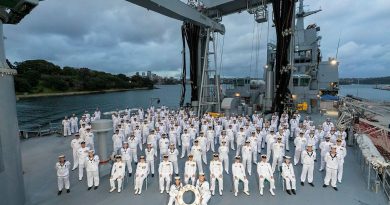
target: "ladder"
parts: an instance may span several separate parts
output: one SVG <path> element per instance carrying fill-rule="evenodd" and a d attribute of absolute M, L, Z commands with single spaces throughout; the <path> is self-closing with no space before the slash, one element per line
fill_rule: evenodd
<path fill-rule="evenodd" d="M 201 85 L 199 99 L 199 103 L 198 116 L 200 117 L 203 113 L 208 112 L 214 111 L 220 113 L 220 81 L 219 76 L 217 72 L 217 62 L 215 36 L 215 32 L 209 28 L 206 31 L 206 36 L 204 57 L 203 61 L 202 70 Z M 213 57 L 214 65 L 211 69 L 209 65 L 210 55 L 214 56 Z M 212 43 L 211 49 L 210 47 L 210 43 Z"/>

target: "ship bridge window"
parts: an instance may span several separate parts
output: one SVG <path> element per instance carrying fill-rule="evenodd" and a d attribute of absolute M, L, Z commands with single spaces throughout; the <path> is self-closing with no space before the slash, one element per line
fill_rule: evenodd
<path fill-rule="evenodd" d="M 297 78 L 293 78 L 293 86 L 298 86 L 299 79 Z"/>
<path fill-rule="evenodd" d="M 310 78 L 301 78 L 300 81 L 300 86 L 309 86 L 310 80 Z"/>
<path fill-rule="evenodd" d="M 294 77 L 293 78 L 293 86 L 298 86 L 305 87 L 309 86 L 310 82 L 310 77 L 308 76 L 296 76 Z"/>

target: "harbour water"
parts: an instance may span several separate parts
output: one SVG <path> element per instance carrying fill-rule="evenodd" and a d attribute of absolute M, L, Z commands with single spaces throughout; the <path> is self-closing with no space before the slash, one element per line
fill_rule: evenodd
<path fill-rule="evenodd" d="M 86 110 L 93 112 L 98 106 L 102 112 L 105 112 L 120 109 L 139 107 L 146 107 L 150 106 L 151 98 L 160 98 L 160 104 L 171 107 L 178 107 L 181 91 L 181 85 L 160 85 L 160 89 L 148 90 L 139 90 L 109 93 L 72 96 L 46 97 L 24 99 L 17 101 L 17 111 L 19 123 L 19 127 L 21 130 L 28 129 L 33 129 L 40 125 L 44 127 L 47 126 L 51 122 L 59 122 L 63 119 L 65 115 L 70 115 L 74 113 L 79 116 Z M 372 100 L 381 101 L 390 101 L 390 91 L 374 89 L 374 85 L 342 85 L 340 88 L 340 95 L 344 96 L 349 94 Z M 189 102 L 189 95 L 190 87 L 187 86 L 186 102 Z"/>

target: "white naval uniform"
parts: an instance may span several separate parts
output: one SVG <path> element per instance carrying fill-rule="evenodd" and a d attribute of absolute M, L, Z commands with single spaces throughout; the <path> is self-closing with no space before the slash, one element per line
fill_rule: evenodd
<path fill-rule="evenodd" d="M 170 143 L 168 138 L 166 137 L 162 137 L 164 138 L 161 138 L 159 142 L 160 154 L 160 160 L 162 160 L 162 158 L 164 155 L 168 155 L 169 145 Z"/>
<path fill-rule="evenodd" d="M 63 136 L 70 136 L 71 134 L 71 130 L 70 123 L 69 119 L 64 120 L 66 119 L 62 120 L 63 130 Z"/>
<path fill-rule="evenodd" d="M 60 162 L 57 162 L 55 167 L 57 171 L 58 190 L 61 191 L 65 186 L 65 189 L 69 189 L 70 188 L 69 177 L 69 170 L 71 165 L 69 161 L 65 161 L 62 165 Z"/>
<path fill-rule="evenodd" d="M 120 150 L 121 155 L 123 162 L 127 167 L 128 171 L 128 173 L 132 173 L 132 164 L 131 164 L 132 162 L 130 152 L 131 154 L 131 152 L 130 148 L 126 148 L 126 150 L 123 146 Z"/>
<path fill-rule="evenodd" d="M 81 139 L 79 138 L 74 138 L 73 140 L 72 138 L 71 145 L 73 156 L 73 166 L 72 170 L 76 169 L 77 168 L 79 164 L 78 159 L 79 161 L 78 153 L 78 149 L 81 148 Z"/>
<path fill-rule="evenodd" d="M 284 143 L 280 142 L 275 142 L 272 147 L 272 153 L 273 151 L 272 159 L 273 157 L 272 164 L 272 171 L 275 172 L 276 167 L 278 164 L 278 170 L 282 163 L 283 157 L 285 154 L 285 147 Z"/>
<path fill-rule="evenodd" d="M 284 163 L 286 162 L 282 163 L 282 176 L 285 181 L 286 186 L 286 190 L 291 190 L 291 189 L 295 190 L 296 188 L 296 180 L 294 171 L 293 166 L 291 162 L 287 164 L 288 163 Z"/>
<path fill-rule="evenodd" d="M 241 149 L 244 145 L 246 140 L 246 132 L 244 131 L 242 132 L 238 132 L 236 136 L 237 136 L 236 139 L 237 148 L 236 152 L 236 156 L 239 156 L 240 154 Z"/>
<path fill-rule="evenodd" d="M 120 161 L 119 162 L 115 162 L 112 167 L 111 172 L 110 183 L 111 189 L 114 188 L 115 188 L 115 183 L 116 179 L 118 183 L 118 192 L 120 192 L 122 187 L 122 180 L 124 179 L 125 173 L 125 166 L 126 166 L 124 162 Z"/>
<path fill-rule="evenodd" d="M 272 134 L 270 133 L 266 135 L 267 149 L 266 153 L 267 159 L 267 163 L 268 161 L 271 157 L 272 149 L 273 145 L 276 141 L 276 134 Z"/>
<path fill-rule="evenodd" d="M 87 156 L 85 160 L 87 176 L 87 181 L 88 187 L 92 187 L 94 185 L 95 187 L 99 186 L 99 163 L 100 161 L 98 155 L 94 155 L 93 158 L 88 157 Z"/>
<path fill-rule="evenodd" d="M 199 191 L 201 196 L 201 205 L 207 205 L 209 200 L 210 200 L 211 196 L 209 183 L 207 181 L 203 181 L 202 183 L 198 180 L 197 179 L 196 187 Z"/>
<path fill-rule="evenodd" d="M 191 153 L 192 153 L 194 161 L 197 163 L 197 166 L 199 173 L 203 172 L 202 159 L 201 154 L 202 156 L 202 149 L 200 145 L 198 143 L 197 147 L 196 145 L 193 145 L 191 149 Z"/>
<path fill-rule="evenodd" d="M 229 157 L 228 152 L 229 154 L 229 149 L 228 145 L 223 146 L 222 144 L 218 149 L 219 155 L 219 157 L 221 161 L 224 165 L 225 170 L 228 175 L 229 173 Z"/>
<path fill-rule="evenodd" d="M 168 154 L 168 159 L 171 163 L 172 162 L 174 169 L 175 174 L 177 175 L 179 171 L 178 164 L 178 155 L 179 153 L 177 149 L 176 148 L 174 149 L 169 149 Z"/>
<path fill-rule="evenodd" d="M 94 148 L 94 134 L 90 131 L 91 132 L 86 131 L 85 134 L 85 142 L 86 146 L 90 148 L 92 151 Z"/>
<path fill-rule="evenodd" d="M 346 157 L 347 153 L 347 149 L 345 147 L 336 145 L 336 151 L 339 156 L 338 173 L 338 182 L 341 183 L 343 174 L 343 170 L 344 158 Z"/>
<path fill-rule="evenodd" d="M 316 159 L 316 152 L 313 150 L 310 154 L 307 150 L 302 152 L 302 164 L 303 164 L 301 176 L 301 182 L 305 182 L 306 178 L 306 174 L 307 176 L 308 182 L 311 183 L 313 182 L 314 164 L 314 160 Z"/>
<path fill-rule="evenodd" d="M 207 138 L 203 135 L 199 135 L 199 137 L 197 137 L 199 147 L 200 146 L 202 150 L 202 159 L 205 164 L 207 164 Z"/>
<path fill-rule="evenodd" d="M 155 151 L 153 147 L 149 150 L 147 147 L 145 150 L 145 155 L 146 161 L 148 164 L 151 174 L 154 174 L 154 169 L 155 171 L 154 164 Z"/>
<path fill-rule="evenodd" d="M 71 131 L 72 135 L 73 133 L 77 133 L 79 129 L 78 128 L 78 119 L 77 117 L 73 117 L 73 116 L 68 120 L 70 121 Z"/>
<path fill-rule="evenodd" d="M 210 177 L 211 187 L 210 189 L 214 196 L 215 189 L 215 185 L 216 179 L 218 180 L 219 192 L 222 193 L 223 189 L 223 169 L 222 162 L 219 160 L 212 160 L 210 163 Z"/>
<path fill-rule="evenodd" d="M 330 141 L 326 142 L 328 141 L 323 141 L 322 143 L 321 141 L 319 148 L 320 146 L 321 152 L 321 162 L 320 171 L 322 171 L 325 167 L 325 157 L 330 150 L 330 148 L 332 144 Z"/>
<path fill-rule="evenodd" d="M 242 146 L 242 163 L 244 167 L 244 171 L 247 167 L 248 174 L 251 175 L 252 165 L 252 154 L 253 150 L 251 146 L 252 145 L 244 145 L 246 146 Z"/>
<path fill-rule="evenodd" d="M 249 190 L 249 182 L 247 178 L 246 177 L 244 166 L 243 164 L 238 162 L 234 162 L 232 165 L 232 169 L 234 184 L 234 192 L 237 193 L 238 191 L 238 185 L 240 180 L 243 181 L 244 185 L 244 192 L 248 192 Z"/>
<path fill-rule="evenodd" d="M 85 148 L 80 147 L 77 152 L 78 154 L 78 159 L 79 167 L 78 165 L 79 176 L 79 180 L 82 180 L 85 166 L 85 160 L 88 155 L 89 149 L 90 151 L 89 147 L 83 147 Z"/>
<path fill-rule="evenodd" d="M 182 151 L 181 158 L 183 158 L 187 152 L 187 156 L 190 152 L 190 148 L 191 149 L 190 145 L 191 137 L 189 133 L 183 133 L 181 136 L 182 147 Z"/>
<path fill-rule="evenodd" d="M 135 185 L 134 190 L 139 191 L 139 193 L 140 193 L 142 189 L 143 183 L 149 172 L 149 168 L 148 163 L 144 162 L 139 162 L 137 165 L 135 179 Z"/>
<path fill-rule="evenodd" d="M 171 180 L 171 178 L 173 171 L 173 166 L 171 162 L 169 161 L 161 161 L 159 165 L 159 175 L 160 175 L 159 179 L 159 183 L 160 191 L 164 191 L 164 182 L 166 182 L 166 191 L 169 192 L 169 188 Z"/>
<path fill-rule="evenodd" d="M 137 162 L 138 161 L 137 154 L 137 149 L 138 141 L 135 137 L 133 138 L 129 137 L 128 139 L 128 143 L 130 151 L 130 162 L 135 161 L 133 162 Z"/>
<path fill-rule="evenodd" d="M 211 147 L 212 152 L 215 152 L 215 148 L 214 144 L 215 146 L 214 140 L 215 142 L 215 134 L 214 130 L 207 130 L 206 133 L 207 138 L 206 151 L 209 151 Z"/>
<path fill-rule="evenodd" d="M 296 132 L 296 128 L 298 127 L 299 123 L 299 121 L 298 120 L 293 118 L 294 119 L 290 119 L 290 130 L 291 128 L 290 136 L 288 137 L 293 138 L 297 136 L 295 136 Z"/>
<path fill-rule="evenodd" d="M 307 142 L 306 138 L 302 136 L 302 137 L 300 136 L 295 138 L 294 143 L 296 147 L 295 148 L 294 161 L 294 165 L 298 164 L 299 160 L 300 160 L 302 151 L 304 151 L 306 146 Z"/>
<path fill-rule="evenodd" d="M 187 184 L 189 183 L 189 179 L 191 179 L 191 184 L 194 185 L 195 185 L 195 181 L 196 175 L 197 166 L 195 161 L 191 161 L 187 160 L 185 163 L 184 180 L 185 184 Z"/>
<path fill-rule="evenodd" d="M 172 184 L 170 188 L 169 195 L 170 197 L 169 198 L 168 205 L 178 205 L 178 202 L 176 198 L 180 189 L 182 188 L 182 184 L 181 184 L 178 186 L 175 185 L 177 184 Z"/>
<path fill-rule="evenodd" d="M 332 187 L 336 187 L 337 181 L 337 174 L 340 158 L 336 152 L 336 155 L 332 156 L 330 152 L 328 153 L 327 153 L 325 157 L 326 167 L 326 174 L 324 180 L 324 184 L 327 185 L 331 182 Z"/>
<path fill-rule="evenodd" d="M 122 135 L 120 134 L 115 134 L 112 136 L 113 146 L 113 153 L 116 154 L 117 154 L 118 151 L 122 148 L 122 144 L 124 139 Z"/>
<path fill-rule="evenodd" d="M 275 182 L 273 176 L 273 174 L 271 166 L 268 162 L 264 162 L 260 161 L 257 165 L 257 170 L 259 178 L 259 187 L 261 191 L 264 187 L 264 181 L 265 179 L 269 181 L 270 183 L 270 190 L 273 189 L 275 189 Z"/>
<path fill-rule="evenodd" d="M 229 142 L 230 146 L 231 149 L 234 150 L 235 150 L 234 145 L 235 134 L 234 130 L 229 128 L 229 129 L 226 130 L 226 134 L 228 137 Z"/>

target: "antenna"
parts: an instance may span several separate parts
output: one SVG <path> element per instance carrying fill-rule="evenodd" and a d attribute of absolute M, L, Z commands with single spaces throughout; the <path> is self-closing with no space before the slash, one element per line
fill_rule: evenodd
<path fill-rule="evenodd" d="M 338 52 L 340 43 L 341 35 L 341 30 L 340 32 L 337 46 L 336 54 L 335 58 L 337 59 L 338 55 Z"/>

